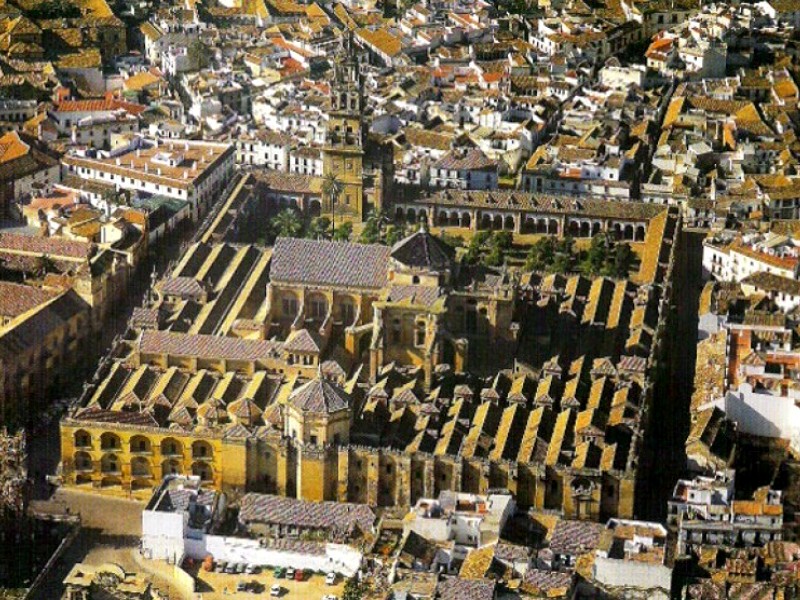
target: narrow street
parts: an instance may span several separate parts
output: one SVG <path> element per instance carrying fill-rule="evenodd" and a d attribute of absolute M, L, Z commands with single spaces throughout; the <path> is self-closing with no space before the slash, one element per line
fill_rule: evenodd
<path fill-rule="evenodd" d="M 87 367 L 72 378 L 68 388 L 58 390 L 58 395 L 48 399 L 49 406 L 58 401 L 77 398 L 81 395 L 84 383 L 95 371 L 98 360 L 109 352 L 116 336 L 124 333 L 134 308 L 141 306 L 152 283 L 154 271 L 156 279 L 160 279 L 196 238 L 200 230 L 207 227 L 232 190 L 232 183 L 219 196 L 203 220 L 198 223 L 179 226 L 157 246 L 149 249 L 147 262 L 141 265 L 132 276 L 124 301 L 112 307 L 110 315 L 100 331 L 95 332 L 93 342 L 87 350 Z M 52 492 L 52 487 L 46 481 L 45 476 L 55 474 L 60 458 L 59 421 L 63 413 L 53 411 L 48 419 L 40 418 L 28 424 L 28 471 L 32 484 L 32 500 L 42 500 L 48 498 Z"/>
<path fill-rule="evenodd" d="M 636 517 L 649 520 L 662 521 L 666 518 L 667 502 L 678 478 L 683 475 L 686 463 L 685 442 L 690 426 L 689 410 L 694 378 L 699 298 L 702 288 L 701 256 L 704 233 L 685 229 L 681 235 L 676 253 L 673 278 L 672 311 L 666 329 L 663 355 L 668 358 L 660 365 L 654 386 L 652 413 L 650 422 L 651 430 L 646 433 L 639 466 L 640 480 L 637 486 Z"/>

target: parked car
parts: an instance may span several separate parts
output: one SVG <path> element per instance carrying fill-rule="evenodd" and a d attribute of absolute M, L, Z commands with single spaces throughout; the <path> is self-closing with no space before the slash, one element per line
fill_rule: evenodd
<path fill-rule="evenodd" d="M 235 563 L 229 563 L 225 569 L 224 572 L 228 574 L 235 574 L 236 570 Z"/>
<path fill-rule="evenodd" d="M 322 600 L 338 600 L 338 598 L 336 595 L 332 594 L 327 594 L 322 597 Z"/>
<path fill-rule="evenodd" d="M 282 567 L 275 567 L 273 571 L 273 577 L 277 579 L 282 579 L 286 577 L 286 569 Z"/>
<path fill-rule="evenodd" d="M 239 592 L 243 592 L 248 591 L 249 587 L 248 583 L 244 581 L 238 581 L 236 587 L 236 591 Z"/>
<path fill-rule="evenodd" d="M 328 572 L 326 576 L 326 580 L 325 580 L 327 585 L 334 585 L 336 584 L 337 574 L 334 572 Z"/>
<path fill-rule="evenodd" d="M 305 573 L 303 569 L 298 569 L 295 571 L 295 575 L 294 580 L 297 581 L 304 581 L 305 579 Z"/>
<path fill-rule="evenodd" d="M 258 565 L 251 564 L 247 564 L 244 569 L 245 573 L 250 574 L 254 574 L 259 573 L 261 569 Z"/>
<path fill-rule="evenodd" d="M 245 572 L 245 565 L 242 563 L 236 563 L 235 568 L 237 574 L 241 574 Z"/>
<path fill-rule="evenodd" d="M 226 568 L 227 568 L 227 562 L 225 561 L 218 561 L 215 566 L 215 567 L 214 571 L 218 573 L 224 573 Z"/>
<path fill-rule="evenodd" d="M 286 575 L 287 579 L 292 579 L 292 581 L 295 577 L 295 569 L 292 567 L 288 567 L 286 570 Z"/>
<path fill-rule="evenodd" d="M 273 597 L 277 597 L 281 596 L 283 589 L 280 585 L 274 583 L 271 587 L 270 592 L 270 596 Z"/>

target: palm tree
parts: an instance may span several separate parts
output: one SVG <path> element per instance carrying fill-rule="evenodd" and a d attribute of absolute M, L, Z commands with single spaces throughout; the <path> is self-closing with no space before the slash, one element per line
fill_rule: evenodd
<path fill-rule="evenodd" d="M 312 218 L 308 226 L 305 234 L 308 239 L 323 239 L 327 238 L 331 223 L 330 218 L 323 216 Z"/>
<path fill-rule="evenodd" d="M 331 199 L 332 221 L 333 233 L 335 236 L 335 209 L 336 203 L 343 189 L 343 185 L 335 173 L 331 172 L 325 175 L 322 187 L 323 194 Z"/>
<path fill-rule="evenodd" d="M 271 226 L 277 237 L 298 237 L 302 231 L 303 227 L 303 223 L 295 211 L 290 208 L 288 208 L 278 213 L 271 221 Z"/>

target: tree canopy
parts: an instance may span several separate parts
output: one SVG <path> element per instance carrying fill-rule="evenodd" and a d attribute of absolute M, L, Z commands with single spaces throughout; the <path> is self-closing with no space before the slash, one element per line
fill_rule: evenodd
<path fill-rule="evenodd" d="M 572 239 L 568 237 L 561 239 L 549 236 L 541 238 L 534 243 L 526 257 L 525 268 L 530 270 L 564 274 L 578 270 L 587 275 L 596 275 L 620 278 L 626 277 L 635 260 L 635 256 L 628 243 L 616 241 L 604 232 L 593 237 L 589 247 L 585 252 L 576 252 Z"/>
<path fill-rule="evenodd" d="M 294 210 L 290 208 L 286 208 L 273 217 L 270 222 L 270 227 L 273 233 L 277 237 L 300 237 L 303 230 L 303 222 L 299 214 Z"/>

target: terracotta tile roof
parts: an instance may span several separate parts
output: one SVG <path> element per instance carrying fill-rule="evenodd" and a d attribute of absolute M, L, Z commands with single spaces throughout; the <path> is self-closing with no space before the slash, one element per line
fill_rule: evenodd
<path fill-rule="evenodd" d="M 285 341 L 282 349 L 287 352 L 315 353 L 318 354 L 322 351 L 320 339 L 304 328 L 292 332 Z"/>
<path fill-rule="evenodd" d="M 175 356 L 185 356 L 216 360 L 229 360 L 252 361 L 263 360 L 273 355 L 280 349 L 281 345 L 272 341 L 250 340 L 209 335 L 175 333 L 166 331 L 143 331 L 137 345 L 138 352 L 144 354 L 159 354 Z"/>
<path fill-rule="evenodd" d="M 436 132 L 429 131 L 419 127 L 408 127 L 403 132 L 407 143 L 412 146 L 434 149 L 444 151 L 449 151 L 453 140 L 453 136 Z"/>
<path fill-rule="evenodd" d="M 747 277 L 740 282 L 744 285 L 749 285 L 768 292 L 775 292 L 795 296 L 800 296 L 800 281 L 784 277 L 767 272 L 762 271 L 753 274 Z"/>
<path fill-rule="evenodd" d="M 11 233 L 0 233 L 0 251 L 7 253 L 19 253 L 37 255 L 47 255 L 52 258 L 71 260 L 88 260 L 94 252 L 94 246 L 88 243 L 57 238 L 50 238 Z"/>
<path fill-rule="evenodd" d="M 271 277 L 274 281 L 362 288 L 381 288 L 386 284 L 388 260 L 391 249 L 385 246 L 288 238 L 278 238 L 275 243 L 272 260 Z"/>
<path fill-rule="evenodd" d="M 21 157 L 28 153 L 30 147 L 22 141 L 18 133 L 13 130 L 0 137 L 0 163 L 9 162 Z"/>
<path fill-rule="evenodd" d="M 59 293 L 38 288 L 32 286 L 0 281 L 0 316 L 13 318 L 28 311 L 53 298 Z"/>
<path fill-rule="evenodd" d="M 560 520 L 553 531 L 550 541 L 550 547 L 553 553 L 573 556 L 590 552 L 596 549 L 599 543 L 601 534 L 604 528 L 602 524 L 585 521 Z"/>
<path fill-rule="evenodd" d="M 164 79 L 151 70 L 134 74 L 123 82 L 124 89 L 137 91 L 160 83 L 164 83 Z M 129 109 L 128 112 L 132 112 Z M 137 112 L 136 114 L 141 114 Z"/>
<path fill-rule="evenodd" d="M 433 168 L 451 170 L 492 170 L 497 168 L 497 162 L 489 158 L 478 148 L 472 148 L 463 154 L 458 150 L 452 151 L 437 161 L 432 166 Z"/>
<path fill-rule="evenodd" d="M 256 178 L 261 184 L 266 186 L 269 190 L 276 191 L 281 191 L 302 194 L 307 194 L 320 195 L 322 188 L 322 178 L 306 175 L 275 171 L 263 170 L 255 173 Z"/>
<path fill-rule="evenodd" d="M 426 231 L 419 231 L 397 242 L 391 249 L 391 258 L 408 267 L 438 270 L 449 269 L 452 265 L 455 255 L 454 249 Z"/>
<path fill-rule="evenodd" d="M 798 266 L 798 259 L 794 257 L 785 257 L 777 256 L 757 251 L 741 243 L 735 243 L 730 246 L 730 251 L 741 254 L 756 261 L 764 263 L 777 268 L 792 270 Z"/>
<path fill-rule="evenodd" d="M 371 30 L 363 28 L 356 31 L 356 35 L 360 38 L 367 44 L 375 48 L 379 51 L 391 57 L 394 57 L 402 52 L 402 41 L 384 29 Z"/>
<path fill-rule="evenodd" d="M 390 302 L 406 302 L 430 307 L 438 300 L 445 297 L 439 287 L 412 285 L 392 285 L 389 289 L 386 299 Z"/>
<path fill-rule="evenodd" d="M 328 414 L 348 409 L 351 403 L 349 397 L 346 392 L 334 384 L 321 378 L 317 378 L 303 385 L 292 392 L 288 400 L 289 404 L 302 411 L 319 414 Z"/>
<path fill-rule="evenodd" d="M 566 573 L 555 571 L 550 571 L 533 568 L 527 570 L 524 576 L 522 584 L 522 590 L 530 594 L 543 595 L 549 598 L 551 593 L 561 594 L 565 595 L 572 586 L 574 575 L 570 573 Z"/>
<path fill-rule="evenodd" d="M 95 99 L 93 100 L 72 100 L 62 101 L 54 107 L 54 112 L 89 112 L 112 111 L 122 109 L 136 115 L 140 114 L 148 107 L 137 104 L 114 99 Z"/>
<path fill-rule="evenodd" d="M 168 278 L 161 286 L 161 292 L 167 296 L 176 296 L 185 299 L 197 299 L 202 297 L 206 292 L 202 283 L 191 277 L 179 276 Z"/>
<path fill-rule="evenodd" d="M 348 531 L 357 526 L 363 532 L 371 532 L 376 518 L 370 506 L 362 504 L 331 502 L 315 502 L 270 495 L 248 493 L 242 498 L 239 516 L 240 521 L 246 523 L 260 523 L 314 529 Z"/>
<path fill-rule="evenodd" d="M 437 586 L 435 599 L 440 600 L 494 600 L 496 589 L 496 582 L 489 580 L 471 580 L 450 576 L 443 576 Z"/>
<path fill-rule="evenodd" d="M 89 407 L 79 412 L 75 417 L 82 421 L 89 421 L 99 423 L 111 423 L 123 425 L 132 425 L 153 426 L 157 428 L 158 424 L 150 413 L 135 411 L 119 411 L 105 410 L 94 407 Z"/>
<path fill-rule="evenodd" d="M 626 220 L 649 220 L 667 211 L 664 206 L 639 202 L 620 202 L 604 200 L 579 199 L 569 196 L 544 195 L 515 191 L 476 191 L 444 190 L 415 201 L 421 205 L 452 206 L 478 208 L 483 207 L 501 210 L 528 210 L 556 214 L 568 214 L 578 216 L 593 216 Z"/>

